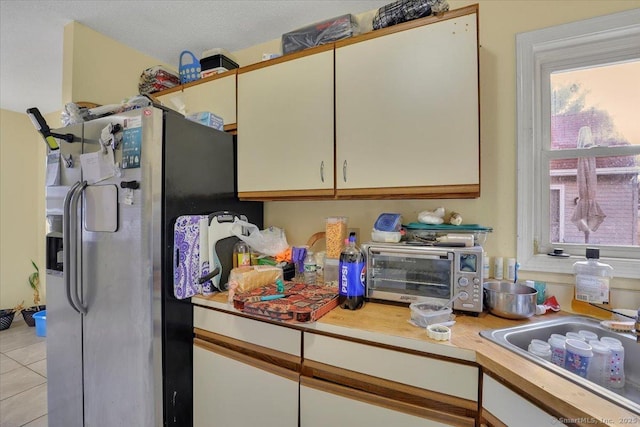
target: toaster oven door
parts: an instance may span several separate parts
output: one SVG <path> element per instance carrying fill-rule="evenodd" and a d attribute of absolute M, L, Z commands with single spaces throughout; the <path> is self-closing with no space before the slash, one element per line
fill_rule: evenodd
<path fill-rule="evenodd" d="M 451 252 L 428 249 L 373 248 L 368 251 L 367 281 L 368 297 L 376 299 L 410 302 L 417 301 L 448 301 L 452 296 L 452 286 L 454 266 L 454 254 Z"/>

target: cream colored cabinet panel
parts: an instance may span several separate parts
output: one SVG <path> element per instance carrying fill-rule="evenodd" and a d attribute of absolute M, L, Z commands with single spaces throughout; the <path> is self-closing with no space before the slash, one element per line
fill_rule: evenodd
<path fill-rule="evenodd" d="M 305 332 L 304 339 L 304 360 L 311 360 L 376 377 L 476 402 L 478 398 L 478 367 L 465 365 L 387 349 Z"/>
<path fill-rule="evenodd" d="M 191 114 L 201 112 L 211 112 L 223 118 L 224 125 L 236 123 L 236 74 L 234 73 L 227 76 L 200 83 L 196 85 L 185 87 L 183 97 L 187 112 L 187 114 Z"/>
<path fill-rule="evenodd" d="M 298 425 L 298 400 L 299 384 L 297 380 L 283 377 L 235 359 L 198 346 L 194 346 L 193 362 L 194 370 L 193 401 L 194 427 L 222 426 L 229 427 L 263 426 L 270 427 L 294 427 Z"/>
<path fill-rule="evenodd" d="M 179 112 L 180 107 L 184 101 L 183 92 L 181 90 L 168 93 L 167 94 L 155 97 L 157 101 L 158 101 L 165 107 Z"/>
<path fill-rule="evenodd" d="M 369 402 L 353 399 L 321 390 L 301 385 L 300 390 L 300 427 L 352 426 L 383 427 L 397 426 L 408 427 L 420 427 L 445 426 L 450 425 L 437 422 L 391 409 Z"/>
<path fill-rule="evenodd" d="M 336 189 L 479 184 L 479 139 L 477 33 L 476 13 L 402 31 L 337 48 L 335 56 L 336 113 Z"/>
<path fill-rule="evenodd" d="M 238 192 L 297 190 L 334 189 L 333 175 L 334 143 L 333 49 L 313 54 L 238 74 Z"/>
<path fill-rule="evenodd" d="M 301 356 L 301 348 L 302 334 L 299 330 L 283 327 L 238 316 L 232 315 L 202 307 L 194 306 L 194 327 L 198 328 L 235 339 L 296 356 Z"/>
<path fill-rule="evenodd" d="M 552 416 L 521 396 L 504 386 L 488 375 L 483 375 L 483 380 L 482 407 L 501 422 L 509 426 L 524 425 L 523 423 L 533 426 L 539 426 L 548 425 L 561 426 L 565 425 L 557 418 Z"/>

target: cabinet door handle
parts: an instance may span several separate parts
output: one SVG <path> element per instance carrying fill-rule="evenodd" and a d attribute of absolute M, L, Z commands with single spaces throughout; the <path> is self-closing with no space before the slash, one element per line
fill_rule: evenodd
<path fill-rule="evenodd" d="M 321 182 L 325 183 L 324 182 L 324 161 L 321 161 L 320 170 L 320 172 Z"/>
<path fill-rule="evenodd" d="M 346 173 L 347 169 L 347 162 L 346 159 L 343 163 L 343 178 L 344 182 L 347 182 L 347 177 Z"/>

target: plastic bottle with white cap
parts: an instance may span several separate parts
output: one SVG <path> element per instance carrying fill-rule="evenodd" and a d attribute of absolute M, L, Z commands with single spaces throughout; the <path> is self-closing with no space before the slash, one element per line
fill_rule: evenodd
<path fill-rule="evenodd" d="M 544 341 L 537 339 L 532 339 L 528 347 L 528 351 L 533 354 L 544 359 L 544 360 L 551 361 L 552 352 L 550 344 Z"/>
<path fill-rule="evenodd" d="M 620 340 L 612 337 L 603 337 L 599 340 L 610 348 L 611 352 L 610 361 L 610 371 L 607 386 L 610 388 L 617 389 L 625 387 L 624 357 L 624 348 Z"/>
<path fill-rule="evenodd" d="M 589 343 L 592 347 L 593 357 L 589 365 L 587 372 L 587 379 L 601 386 L 608 386 L 609 378 L 609 368 L 611 353 L 611 349 L 606 344 L 596 340 L 590 340 Z"/>
<path fill-rule="evenodd" d="M 556 334 L 552 334 L 548 340 L 548 342 L 550 345 L 552 353 L 551 358 L 551 362 L 561 367 L 564 367 L 565 357 L 565 344 L 566 338 L 564 335 Z"/>

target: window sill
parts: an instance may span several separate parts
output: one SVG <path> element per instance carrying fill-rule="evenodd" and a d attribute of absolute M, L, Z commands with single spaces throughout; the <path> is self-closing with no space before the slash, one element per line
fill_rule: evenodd
<path fill-rule="evenodd" d="M 565 274 L 573 274 L 573 264 L 578 261 L 584 260 L 584 257 L 571 256 L 569 257 L 555 257 L 544 254 L 537 254 L 525 260 L 519 260 L 520 266 L 520 271 L 528 271 Z M 601 258 L 601 261 L 612 266 L 614 270 L 614 277 L 636 279 L 640 279 L 640 262 L 636 259 L 621 259 Z"/>

